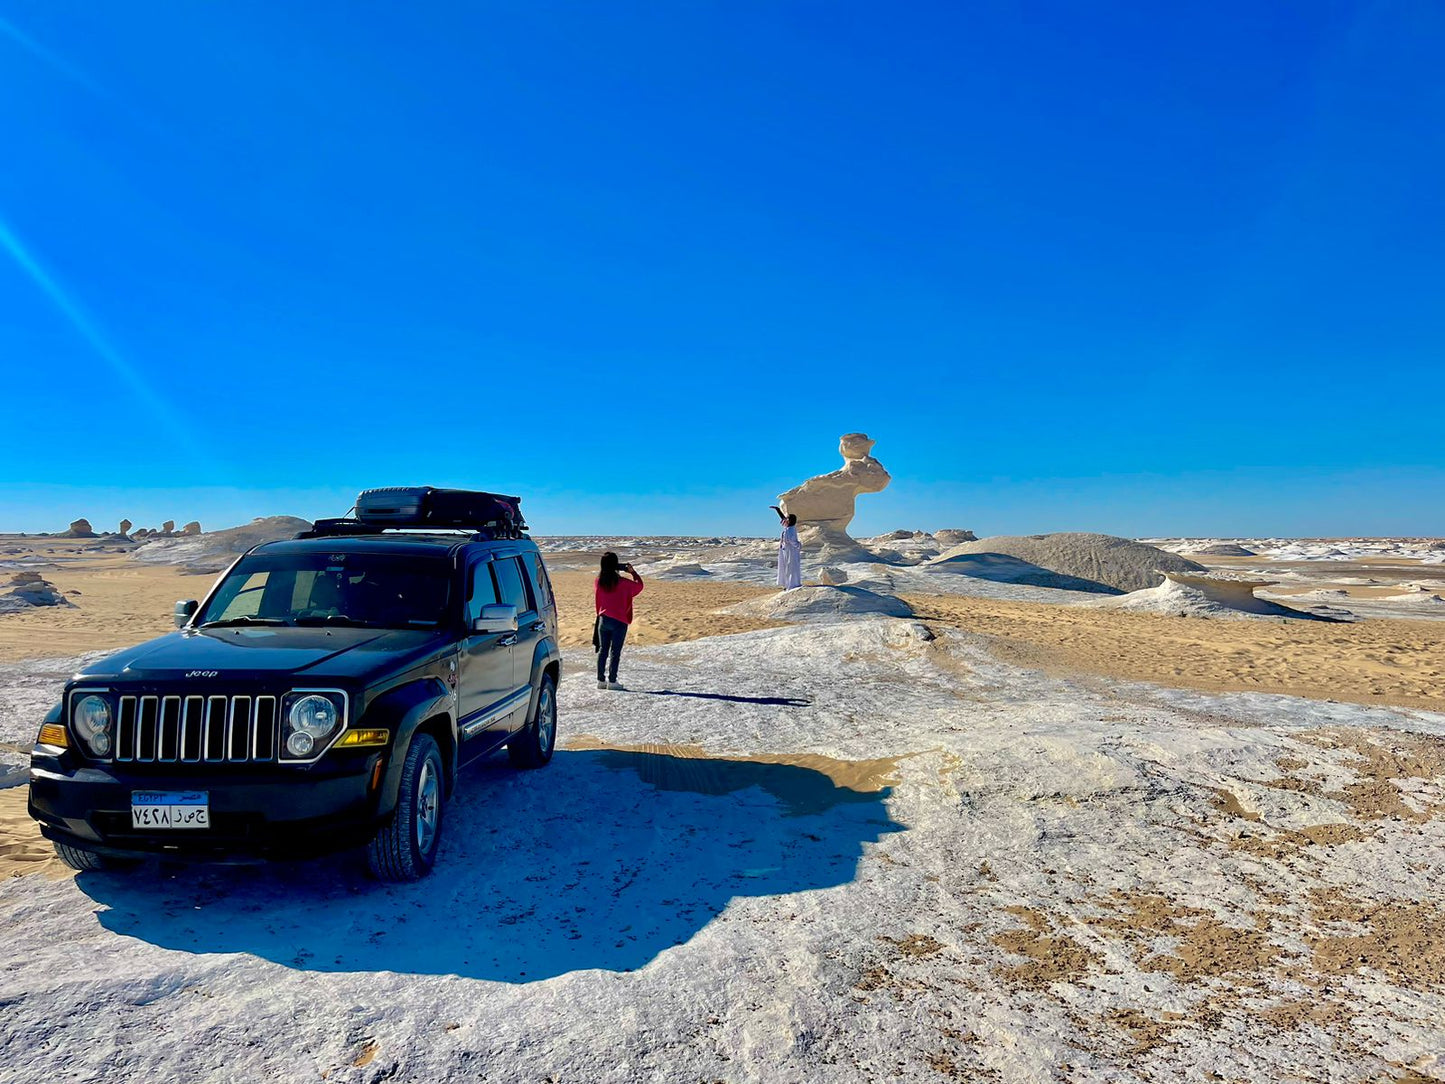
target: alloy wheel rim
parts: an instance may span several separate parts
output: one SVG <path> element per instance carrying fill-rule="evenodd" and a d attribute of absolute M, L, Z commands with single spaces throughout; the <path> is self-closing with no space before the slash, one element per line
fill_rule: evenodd
<path fill-rule="evenodd" d="M 556 720 L 555 705 L 551 688 L 543 689 L 541 704 L 539 709 L 538 742 L 541 751 L 544 755 L 550 751 L 555 736 Z"/>
<path fill-rule="evenodd" d="M 428 759 L 423 762 L 417 785 L 416 810 L 416 832 L 418 851 L 423 854 L 428 854 L 436 837 L 439 806 L 439 785 L 432 761 Z"/>

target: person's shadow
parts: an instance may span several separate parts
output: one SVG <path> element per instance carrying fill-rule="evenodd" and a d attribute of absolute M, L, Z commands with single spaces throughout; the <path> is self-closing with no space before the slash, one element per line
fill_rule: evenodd
<path fill-rule="evenodd" d="M 167 948 L 198 953 L 248 953 L 299 969 L 428 973 L 525 983 L 580 969 L 633 970 L 694 936 L 735 897 L 782 894 L 841 885 L 854 879 L 863 844 L 900 829 L 885 809 L 889 791 L 861 792 L 838 786 L 824 773 L 792 765 L 608 750 L 560 751 L 543 771 L 515 773 L 499 757 L 464 773 L 448 811 L 439 858 L 432 875 L 415 885 L 382 885 L 368 879 L 354 853 L 313 862 L 246 867 L 198 866 L 147 868 L 131 874 L 86 873 L 76 882 L 99 906 L 98 919 L 107 930 Z"/>
<path fill-rule="evenodd" d="M 658 696 L 671 696 L 768 706 L 799 707 L 809 706 L 812 702 L 803 698 L 768 696 L 757 697 L 740 695 L 674 690 L 643 690 L 647 695 Z"/>

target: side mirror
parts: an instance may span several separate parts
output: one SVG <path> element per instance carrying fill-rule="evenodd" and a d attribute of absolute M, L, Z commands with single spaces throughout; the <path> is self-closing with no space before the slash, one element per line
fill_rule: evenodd
<path fill-rule="evenodd" d="M 509 604 L 494 604 L 483 606 L 479 615 L 471 621 L 471 631 L 475 633 L 498 633 L 515 632 L 517 628 L 517 607 Z"/>
<path fill-rule="evenodd" d="M 177 628 L 185 627 L 198 610 L 199 604 L 197 600 L 191 600 L 177 601 L 174 608 L 174 621 Z"/>

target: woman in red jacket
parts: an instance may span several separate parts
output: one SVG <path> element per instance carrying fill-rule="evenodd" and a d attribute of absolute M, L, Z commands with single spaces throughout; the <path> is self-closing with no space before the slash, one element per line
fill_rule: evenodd
<path fill-rule="evenodd" d="M 628 628 L 633 619 L 632 599 L 643 591 L 643 581 L 631 564 L 621 564 L 615 552 L 607 552 L 601 557 L 600 571 L 595 583 L 595 594 L 597 617 L 597 673 L 599 689 L 624 690 L 617 680 L 620 656 Z M 632 579 L 623 579 L 619 573 L 625 571 Z M 604 677 L 604 663 L 608 672 Z"/>

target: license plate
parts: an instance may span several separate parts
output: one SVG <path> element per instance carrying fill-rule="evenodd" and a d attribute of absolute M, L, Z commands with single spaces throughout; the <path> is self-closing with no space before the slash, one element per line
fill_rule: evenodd
<path fill-rule="evenodd" d="M 132 827 L 139 829 L 203 829 L 209 827 L 209 815 L 208 792 L 152 792 L 134 791 L 132 795 Z"/>

